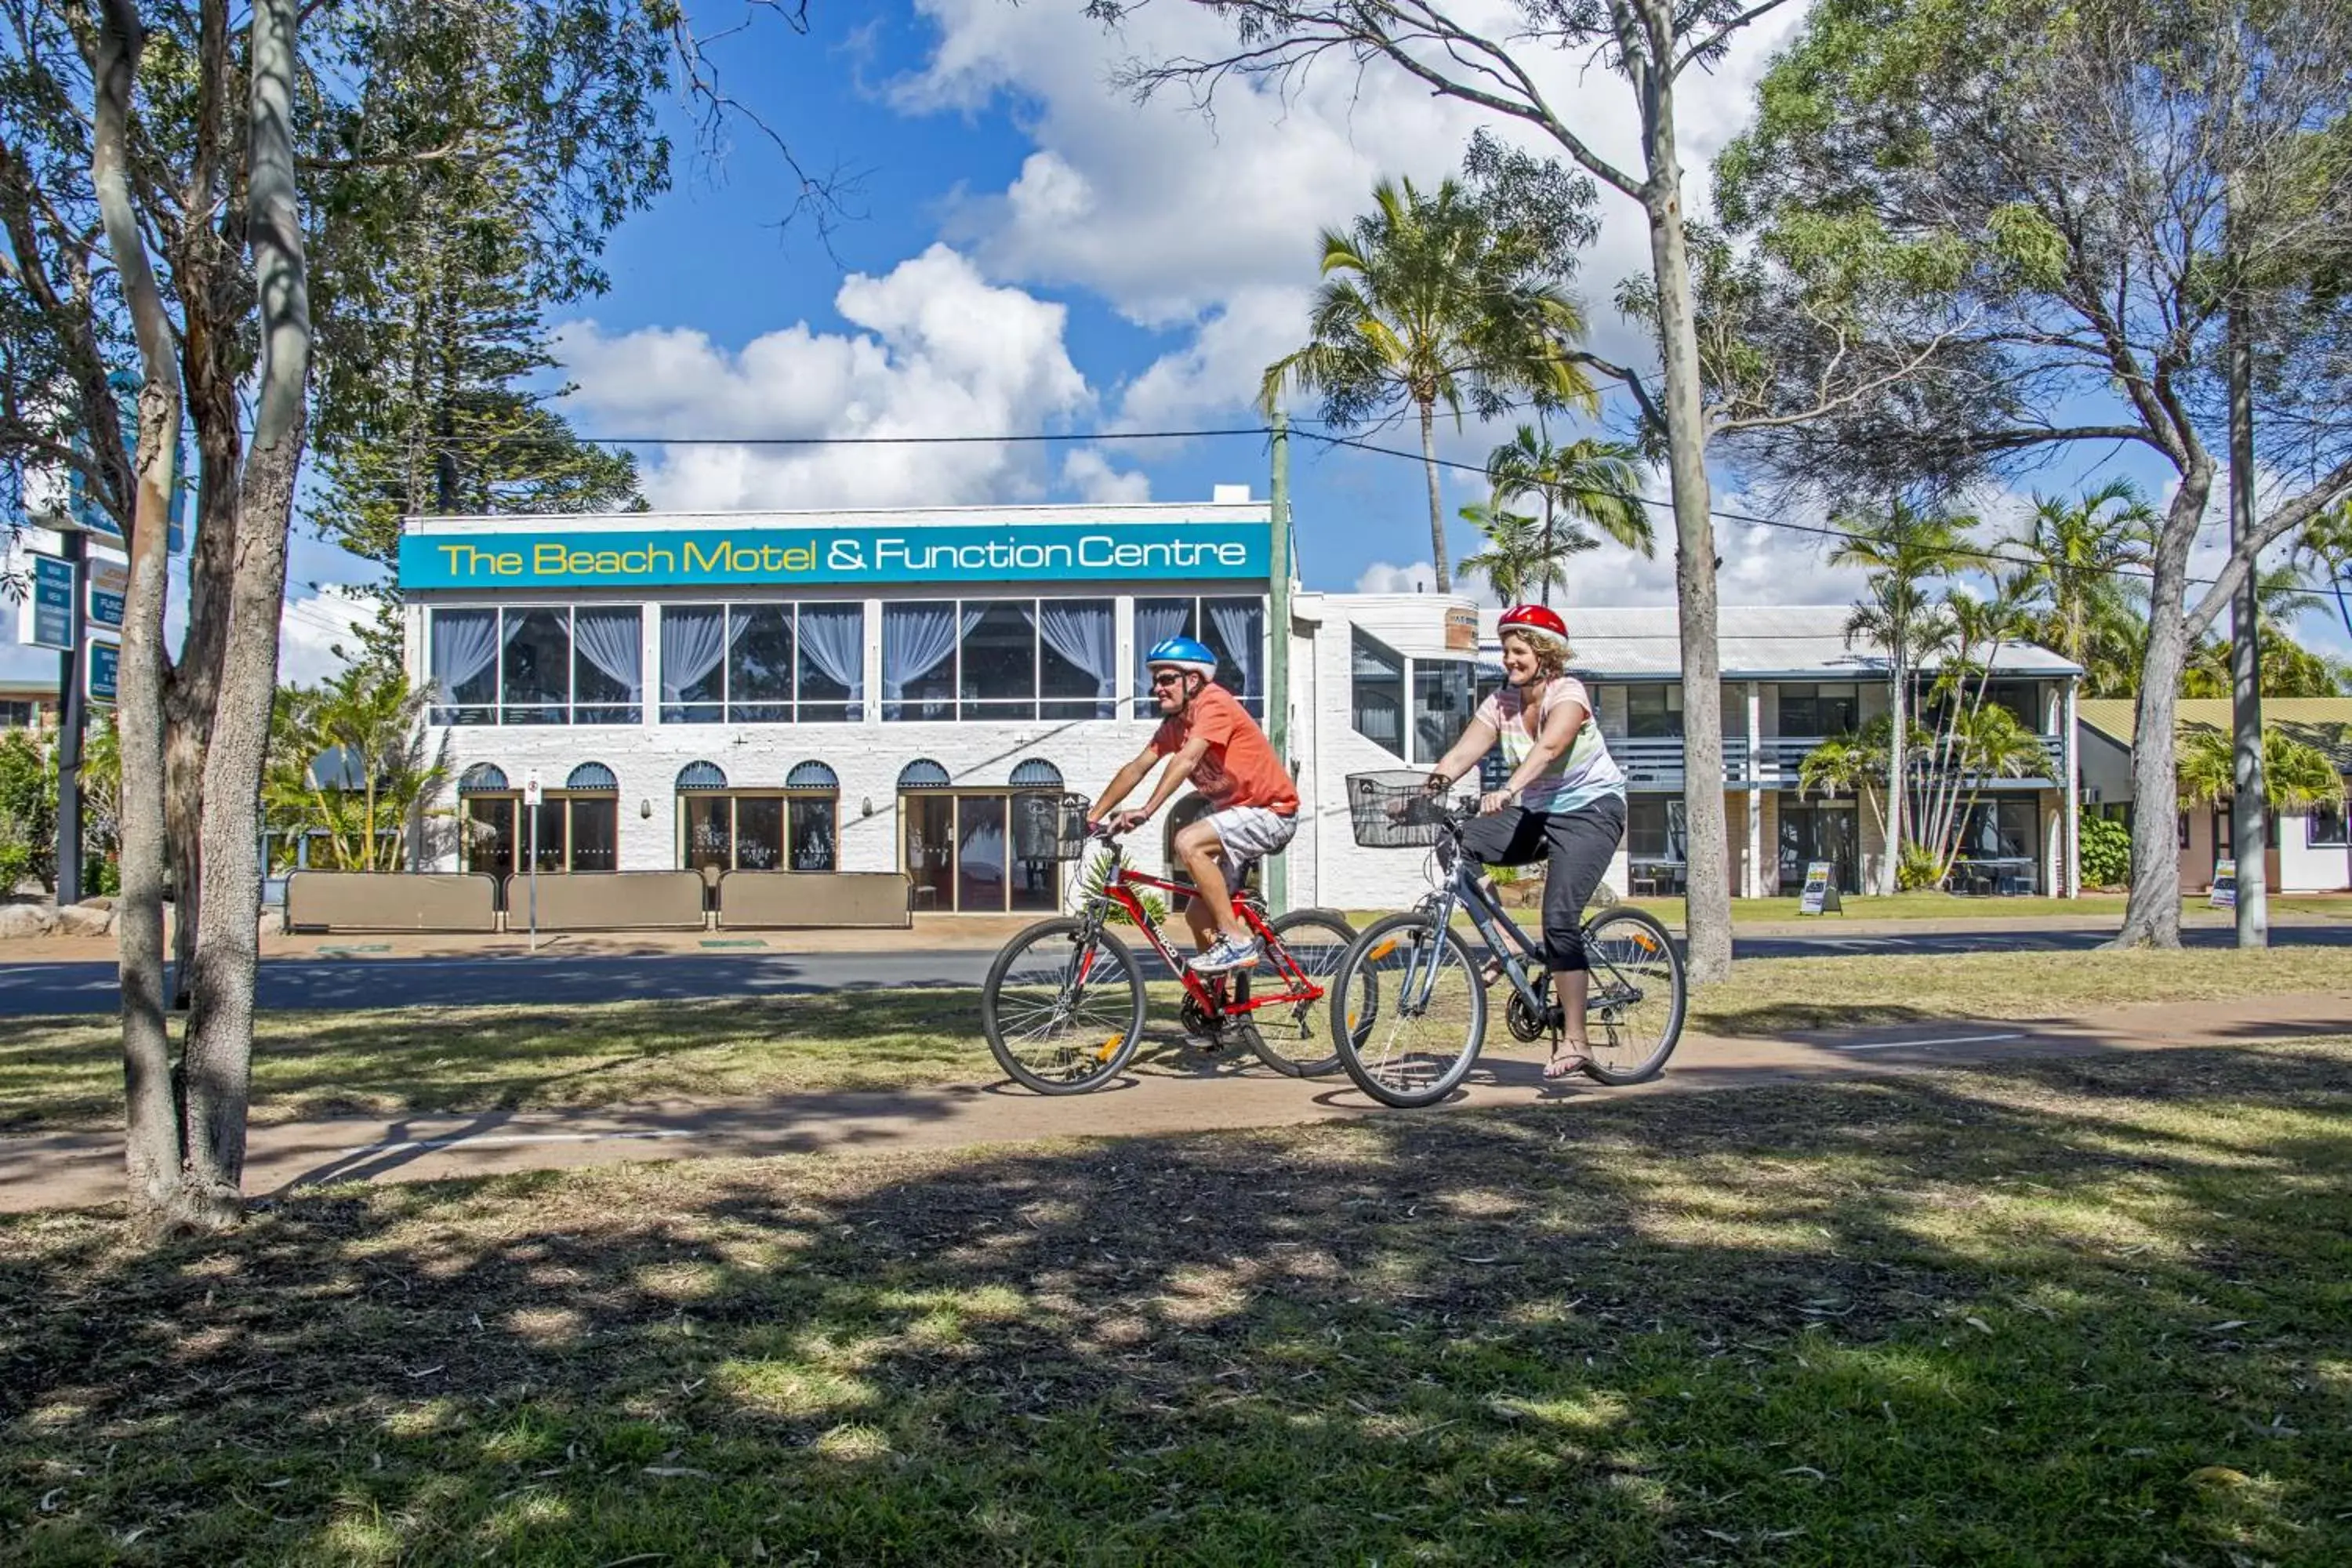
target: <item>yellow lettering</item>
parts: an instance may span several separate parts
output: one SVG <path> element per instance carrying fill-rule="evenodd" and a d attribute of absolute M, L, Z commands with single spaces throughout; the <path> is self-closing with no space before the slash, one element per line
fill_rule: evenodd
<path fill-rule="evenodd" d="M 602 552 L 595 554 L 593 571 L 603 575 L 619 575 L 625 571 L 622 553 L 615 552 Z"/>
<path fill-rule="evenodd" d="M 688 540 L 684 544 L 687 572 L 717 572 L 725 570 L 732 547 L 723 540 L 707 554 L 695 542 Z"/>
<path fill-rule="evenodd" d="M 521 552 L 502 552 L 493 558 L 493 572 L 502 575 L 520 575 L 524 569 L 524 558 Z"/>
<path fill-rule="evenodd" d="M 532 567 L 533 574 L 544 576 L 563 574 L 567 569 L 567 552 L 560 543 L 541 542 L 534 546 Z"/>
<path fill-rule="evenodd" d="M 647 550 L 647 574 L 674 574 L 677 569 L 674 553 L 669 550 L 656 547 Z"/>
<path fill-rule="evenodd" d="M 794 573 L 814 572 L 816 568 L 816 550 L 813 543 L 805 546 L 787 548 L 782 552 L 784 571 Z"/>

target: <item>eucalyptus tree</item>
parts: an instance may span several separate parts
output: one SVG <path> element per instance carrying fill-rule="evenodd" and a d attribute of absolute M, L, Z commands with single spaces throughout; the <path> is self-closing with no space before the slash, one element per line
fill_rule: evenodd
<path fill-rule="evenodd" d="M 1548 406 L 1594 405 L 1592 386 L 1565 352 L 1583 336 L 1581 309 L 1557 284 L 1535 274 L 1530 257 L 1459 182 L 1448 178 L 1425 194 L 1409 179 L 1377 184 L 1371 211 L 1345 230 L 1326 230 L 1321 237 L 1321 283 L 1312 303 L 1307 343 L 1276 360 L 1264 371 L 1259 403 L 1270 416 L 1286 389 L 1315 395 L 1328 420 L 1341 429 L 1410 409 L 1419 419 L 1436 589 L 1449 593 L 1452 584 L 1435 447 L 1435 421 L 1441 407 L 1460 425 L 1465 406 L 1487 419 L 1527 399 Z"/>
<path fill-rule="evenodd" d="M 1666 458 L 1675 519 L 1681 668 L 1688 690 L 1712 694 L 1720 685 L 1717 571 L 1706 450 L 1715 434 L 1796 416 L 1790 405 L 1757 406 L 1749 397 L 1712 398 L 1701 374 L 1692 239 L 1685 193 L 1677 95 L 1719 63 L 1738 33 L 1786 0 L 1510 0 L 1496 5 L 1420 0 L 1189 0 L 1230 25 L 1234 46 L 1193 55 L 1129 61 L 1117 79 L 1133 92 L 1187 91 L 1204 111 L 1229 80 L 1293 92 L 1318 66 L 1370 75 L 1454 100 L 1539 137 L 1578 170 L 1638 208 L 1647 230 L 1651 270 L 1639 288 L 1621 296 L 1654 332 L 1654 367 L 1612 363 L 1580 349 L 1576 358 L 1591 371 L 1623 386 Z M 1688 837 L 1687 971 L 1696 983 L 1727 976 L 1731 952 L 1730 889 L 1719 703 L 1700 700 L 1685 711 L 1685 803 Z M 1907 368 L 1911 356 L 1859 353 L 1794 359 L 1767 377 L 1776 396 L 1812 377 L 1800 401 L 1832 407 Z M 1621 80 L 1635 114 L 1637 153 L 1632 162 L 1604 152 L 1591 84 L 1604 73 Z M 1140 0 L 1087 0 L 1087 14 L 1116 26 Z"/>

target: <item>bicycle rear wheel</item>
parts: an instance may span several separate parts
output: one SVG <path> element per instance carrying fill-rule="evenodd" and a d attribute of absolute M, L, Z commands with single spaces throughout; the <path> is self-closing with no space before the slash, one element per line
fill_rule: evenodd
<path fill-rule="evenodd" d="M 1680 959 L 1665 927 L 1653 916 L 1635 909 L 1613 908 L 1587 924 L 1584 934 L 1591 973 L 1588 1004 L 1589 1077 L 1606 1085 L 1631 1085 L 1658 1075 L 1676 1046 L 1686 1012 L 1686 989 Z"/>
<path fill-rule="evenodd" d="M 1459 933 L 1442 929 L 1427 913 L 1409 912 L 1388 916 L 1367 928 L 1352 945 L 1334 982 L 1332 1032 L 1343 1065 L 1351 1079 L 1367 1094 L 1391 1107 L 1412 1109 L 1437 1103 L 1454 1092 L 1476 1061 L 1486 1026 L 1486 989 L 1477 963 Z"/>
<path fill-rule="evenodd" d="M 1078 920 L 1063 917 L 1036 923 L 1017 934 L 997 956 L 983 984 L 981 1021 L 992 1052 L 1004 1073 L 1024 1086 L 1044 1095 L 1076 1094 L 1097 1088 L 1118 1074 L 1140 1043 L 1147 1006 L 1145 983 L 1128 947 L 1107 931 L 1097 931 L 1088 942 Z"/>
<path fill-rule="evenodd" d="M 1338 972 L 1356 937 L 1355 930 L 1332 910 L 1296 910 L 1270 922 L 1270 928 L 1303 978 L 1321 988 L 1322 994 L 1312 1001 L 1268 1004 L 1241 1016 L 1234 1021 L 1259 1058 L 1276 1072 L 1293 1077 L 1315 1077 L 1337 1070 L 1340 1060 L 1329 1035 L 1330 1002 Z M 1293 983 L 1270 952 L 1265 963 L 1248 979 L 1252 990 L 1284 990 Z"/>

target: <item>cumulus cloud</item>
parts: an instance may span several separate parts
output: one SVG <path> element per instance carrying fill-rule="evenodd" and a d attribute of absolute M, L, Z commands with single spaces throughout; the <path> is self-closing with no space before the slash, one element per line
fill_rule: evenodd
<path fill-rule="evenodd" d="M 349 588 L 330 585 L 309 596 L 289 596 L 281 612 L 279 648 L 279 682 L 286 685 L 312 685 L 341 673 L 347 661 L 333 651 L 339 644 L 348 654 L 357 652 L 356 629 L 373 621 L 377 602 Z"/>
<path fill-rule="evenodd" d="M 835 308 L 857 331 L 835 334 L 795 322 L 731 351 L 690 328 L 654 328 L 612 336 L 589 321 L 562 328 L 555 347 L 592 426 L 635 434 L 775 438 L 1014 433 L 1046 428 L 1091 410 L 1094 396 L 1067 353 L 1066 307 L 984 279 L 966 256 L 938 243 L 882 276 L 851 275 L 836 294 Z M 892 446 L 814 447 L 662 447 L 648 456 L 642 488 L 656 508 L 681 510 L 961 504 L 1035 498 L 1045 479 L 1030 449 L 999 445 Z"/>
<path fill-rule="evenodd" d="M 1150 500 L 1150 477 L 1139 471 L 1118 471 L 1102 453 L 1092 448 L 1080 448 L 1066 455 L 1062 468 L 1062 481 L 1079 500 L 1103 504 L 1139 504 Z"/>

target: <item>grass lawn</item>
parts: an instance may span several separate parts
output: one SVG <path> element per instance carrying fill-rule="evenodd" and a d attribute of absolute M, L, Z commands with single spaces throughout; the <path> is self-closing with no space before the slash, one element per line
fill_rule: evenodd
<path fill-rule="evenodd" d="M 303 1195 L 217 1242 L 141 1257 L 90 1215 L 0 1220 L 0 1553 L 17 1563 L 1393 1563 L 2336 1564 L 2352 1552 L 2352 1041 L 2005 1065 L 1997 1078 L 1953 1074 L 1475 1114 L 1391 1116 L 1269 1132 L 907 1158 L 717 1163 Z"/>
<path fill-rule="evenodd" d="M 977 1026 L 977 992 L 971 989 L 524 1008 L 414 1008 L 260 1015 L 255 1063 L 254 1121 L 280 1121 L 341 1115 L 600 1106 L 992 1080 L 997 1073 Z M 2289 992 L 2347 990 L 2341 951 L 2283 947 L 2250 955 L 2229 951 L 2116 953 L 2000 952 L 1958 956 L 1869 956 L 1740 962 L 1729 982 L 1696 995 L 1689 1027 L 1695 1033 L 1750 1034 L 1964 1018 L 2044 1017 L 2132 1003 L 2222 999 Z M 120 1037 L 112 1020 L 81 1016 L 0 1018 L 0 1132 L 120 1124 Z M 1154 1036 L 1137 1065 L 1148 1072 L 1160 1054 L 1181 1049 L 1173 985 L 1155 985 Z"/>

